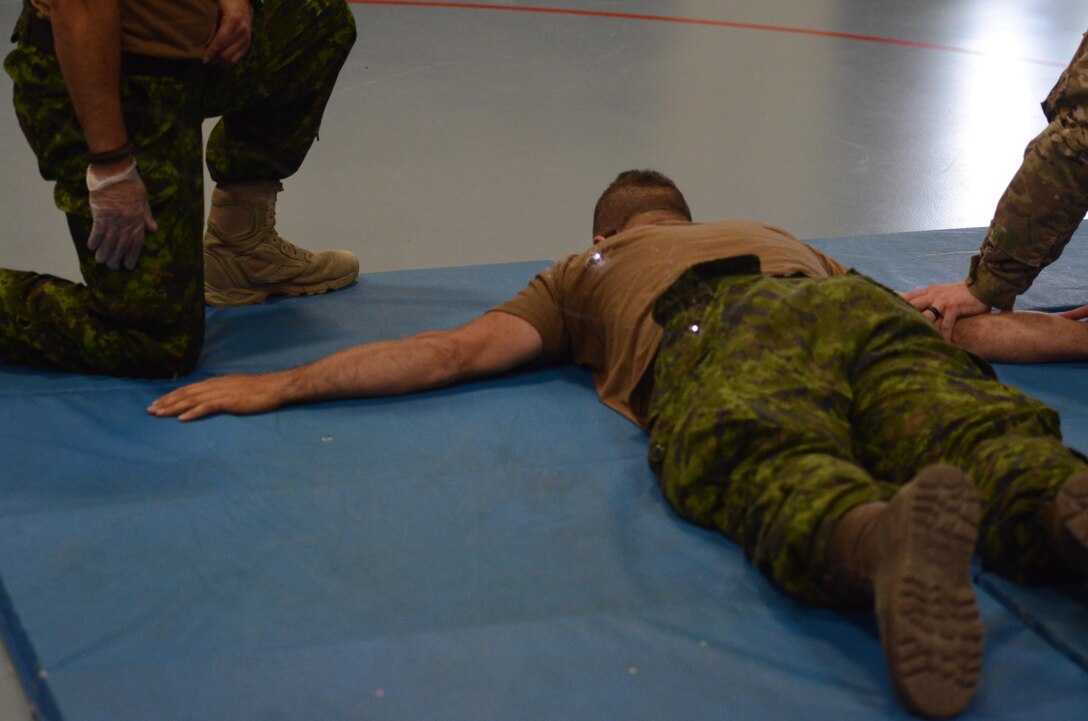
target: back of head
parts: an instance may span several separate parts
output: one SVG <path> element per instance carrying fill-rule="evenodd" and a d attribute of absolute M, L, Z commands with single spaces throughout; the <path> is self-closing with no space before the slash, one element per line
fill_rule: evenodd
<path fill-rule="evenodd" d="M 593 235 L 607 237 L 621 231 L 632 217 L 643 212 L 654 211 L 665 211 L 691 221 L 691 214 L 683 195 L 672 180 L 660 172 L 646 169 L 624 171 L 607 187 L 598 200 L 594 210 Z"/>

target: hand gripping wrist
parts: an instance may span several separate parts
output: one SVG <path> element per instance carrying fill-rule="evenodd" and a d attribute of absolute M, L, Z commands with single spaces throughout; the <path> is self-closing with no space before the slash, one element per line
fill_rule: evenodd
<path fill-rule="evenodd" d="M 86 174 L 86 183 L 89 192 L 93 193 L 133 178 L 138 177 L 137 166 L 134 158 L 129 166 L 122 172 L 112 175 L 104 177 L 100 177 L 94 169 L 93 165 L 88 166 Z"/>

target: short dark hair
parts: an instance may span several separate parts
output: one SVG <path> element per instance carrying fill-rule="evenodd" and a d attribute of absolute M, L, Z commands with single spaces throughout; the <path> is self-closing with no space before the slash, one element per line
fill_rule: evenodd
<path fill-rule="evenodd" d="M 660 210 L 671 212 L 691 220 L 691 213 L 685 199 L 673 180 L 658 171 L 646 169 L 624 171 L 606 188 L 596 203 L 593 221 L 593 236 L 611 234 L 619 231 L 636 214 L 649 211 Z"/>

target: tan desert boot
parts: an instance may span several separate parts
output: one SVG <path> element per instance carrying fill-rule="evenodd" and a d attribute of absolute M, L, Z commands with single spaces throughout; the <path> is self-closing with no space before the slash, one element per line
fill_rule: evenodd
<path fill-rule="evenodd" d="M 278 182 L 256 182 L 216 187 L 213 192 L 204 245 L 205 300 L 211 306 L 237 306 L 264 302 L 269 296 L 318 294 L 348 286 L 358 277 L 359 261 L 348 251 L 313 252 L 297 247 L 278 235 L 275 229 L 276 196 L 283 186 Z"/>

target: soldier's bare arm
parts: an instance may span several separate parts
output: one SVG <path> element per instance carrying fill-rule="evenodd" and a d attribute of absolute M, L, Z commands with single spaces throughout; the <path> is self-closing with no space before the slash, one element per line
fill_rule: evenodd
<path fill-rule="evenodd" d="M 107 152 L 123 146 L 128 139 L 122 116 L 120 94 L 121 22 L 119 0 L 53 0 L 51 18 L 57 59 L 90 152 Z M 122 170 L 125 163 L 122 159 L 117 168 Z"/>
<path fill-rule="evenodd" d="M 992 362 L 1011 363 L 1037 363 L 1088 360 L 1088 325 L 1059 315 L 1033 312 L 1005 312 L 980 315 L 962 319 L 955 326 L 954 343 Z"/>
<path fill-rule="evenodd" d="M 454 330 L 428 332 L 403 339 L 357 345 L 295 369 L 255 376 L 237 375 L 225 376 L 182 387 L 156 400 L 148 409 L 149 414 L 187 421 L 218 413 L 247 414 L 265 412 L 287 405 L 342 398 L 399 395 L 453 384 L 473 378 L 502 372 L 534 360 L 540 356 L 543 346 L 541 337 L 532 325 L 518 317 L 502 312 L 491 312 Z"/>
<path fill-rule="evenodd" d="M 58 63 L 90 154 L 108 154 L 87 168 L 87 182 L 93 225 L 87 244 L 97 261 L 115 270 L 121 267 L 134 268 L 143 245 L 144 233 L 158 230 L 148 203 L 148 194 L 131 156 L 127 151 L 129 139 L 123 120 L 120 97 L 121 19 L 118 0 L 53 0 L 51 21 Z"/>

